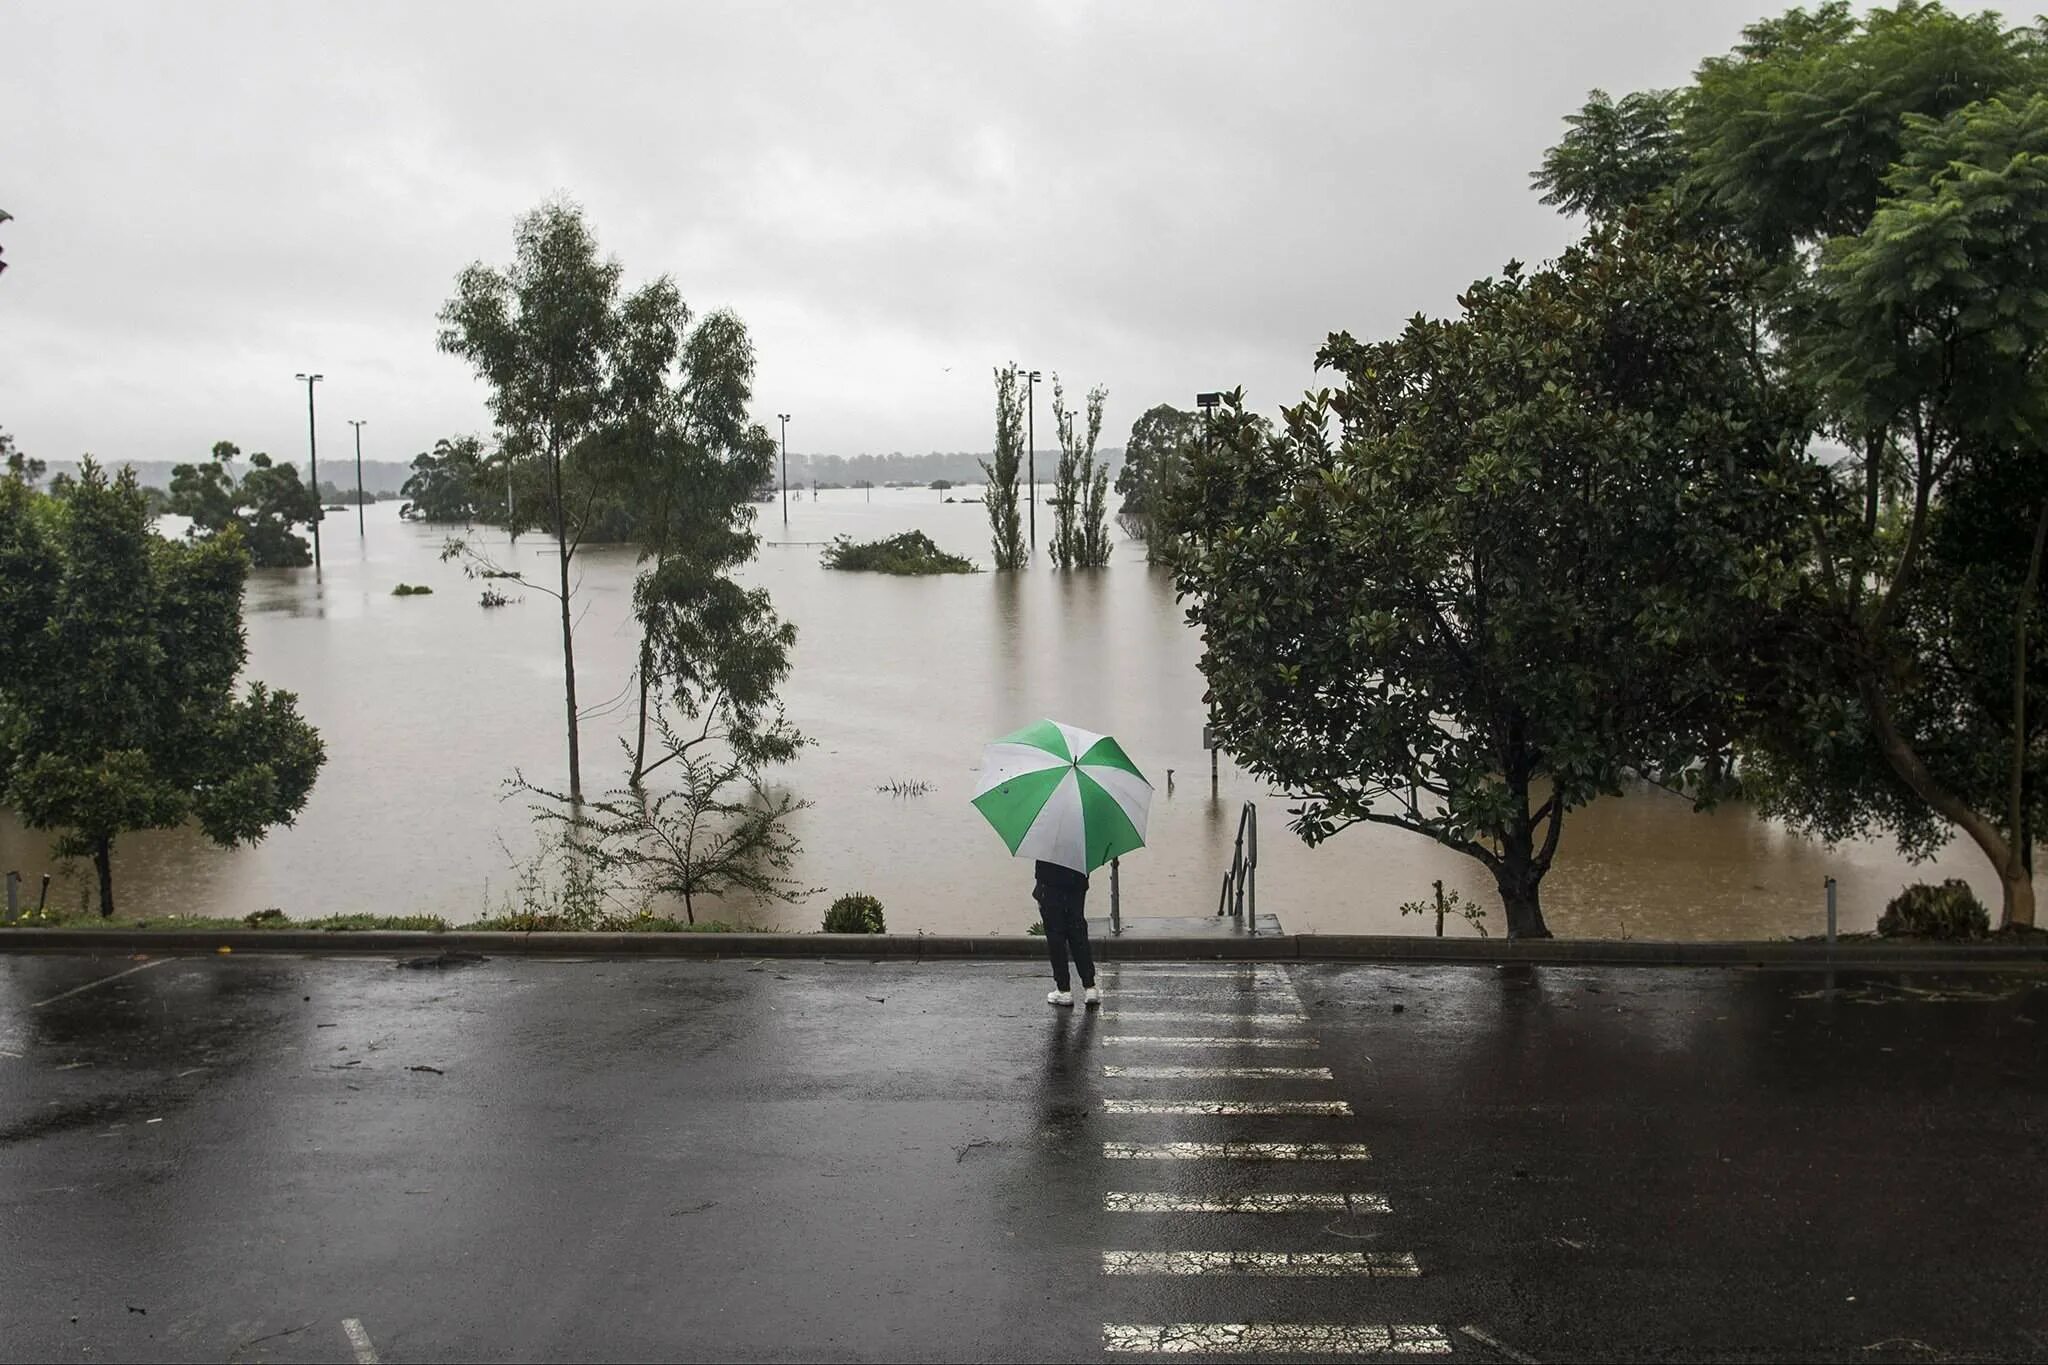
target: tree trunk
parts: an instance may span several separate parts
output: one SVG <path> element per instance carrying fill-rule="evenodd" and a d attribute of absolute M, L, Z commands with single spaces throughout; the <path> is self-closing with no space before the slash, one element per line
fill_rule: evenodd
<path fill-rule="evenodd" d="M 98 879 L 100 912 L 103 919 L 110 918 L 114 912 L 113 884 L 111 866 L 111 838 L 102 838 L 95 843 L 93 857 Z"/>
<path fill-rule="evenodd" d="M 644 762 L 646 743 L 650 686 L 651 646 L 643 628 L 640 656 L 637 736 L 634 754 L 633 774 L 630 785 L 636 788 L 640 786 L 645 769 Z"/>
<path fill-rule="evenodd" d="M 1898 732 L 1886 698 L 1876 685 L 1866 680 L 1860 690 L 1881 752 L 1895 772 L 1923 801 L 1969 836 L 2000 876 L 2003 893 L 2002 924 L 2033 924 L 2034 902 L 2031 880 L 2022 880 L 2017 874 L 2018 859 L 2013 856 L 2013 842 L 2001 834 L 1997 826 L 1939 784 L 1907 740 Z"/>
<path fill-rule="evenodd" d="M 2044 543 L 2048 543 L 2048 503 L 2044 503 L 2038 518 L 2028 567 L 2015 609 L 2014 626 L 2015 646 L 2013 692 L 2013 727 L 2007 828 L 2013 843 L 2006 863 L 2001 869 L 2003 900 L 2001 928 L 2034 924 L 2034 907 L 2025 805 L 2025 779 L 2027 743 L 2026 700 L 2028 628 L 2041 569 Z"/>
<path fill-rule="evenodd" d="M 1540 882 L 1544 871 L 1535 854 L 1533 822 L 1524 813 L 1518 826 L 1503 837 L 1500 861 L 1494 871 L 1505 914 L 1507 935 L 1511 939 L 1553 937 L 1544 921 L 1540 906 Z M 1525 793 L 1521 809 L 1527 810 Z"/>
<path fill-rule="evenodd" d="M 569 795 L 572 801 L 581 801 L 578 712 L 573 644 L 573 625 L 570 595 L 570 552 L 566 536 L 566 517 L 561 474 L 561 455 L 558 444 L 551 442 L 550 451 L 551 476 L 554 499 L 554 516 L 558 550 L 561 622 L 565 676 L 565 700 L 569 769 Z"/>

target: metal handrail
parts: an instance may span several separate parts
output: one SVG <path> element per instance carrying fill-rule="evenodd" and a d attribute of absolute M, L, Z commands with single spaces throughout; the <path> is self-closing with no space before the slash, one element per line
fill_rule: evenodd
<path fill-rule="evenodd" d="M 1235 839 L 1230 867 L 1224 874 L 1219 893 L 1217 917 L 1233 914 L 1250 937 L 1257 935 L 1256 886 L 1256 869 L 1258 860 L 1256 805 L 1247 800 L 1243 806 Z M 1247 908 L 1251 915 L 1247 921 Z"/>

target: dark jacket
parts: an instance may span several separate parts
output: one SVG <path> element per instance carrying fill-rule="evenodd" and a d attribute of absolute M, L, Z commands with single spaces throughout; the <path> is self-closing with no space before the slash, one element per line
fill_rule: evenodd
<path fill-rule="evenodd" d="M 1089 884 L 1087 876 L 1068 867 L 1043 860 L 1037 860 L 1035 866 L 1036 883 L 1032 897 L 1042 906 L 1052 906 L 1077 910 L 1083 907 Z"/>

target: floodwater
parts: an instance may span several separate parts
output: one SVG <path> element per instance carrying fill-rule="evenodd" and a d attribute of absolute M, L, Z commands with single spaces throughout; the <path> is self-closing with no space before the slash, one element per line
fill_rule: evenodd
<path fill-rule="evenodd" d="M 1211 796 L 1196 635 L 1184 625 L 1167 577 L 1126 540 L 1102 572 L 900 578 L 823 570 L 819 545 L 839 533 L 865 539 L 918 527 L 945 548 L 987 562 L 985 509 L 920 490 L 829 491 L 759 511 L 767 542 L 749 572 L 801 632 L 785 694 L 790 718 L 817 742 L 779 780 L 813 804 L 796 819 L 803 850 L 795 875 L 822 892 L 800 905 L 699 902 L 698 914 L 770 928 L 814 929 L 832 894 L 863 889 L 882 899 L 892 931 L 1019 932 L 1035 918 L 1028 865 L 1014 861 L 971 805 L 980 744 L 1045 715 L 1116 735 L 1155 784 L 1147 848 L 1122 862 L 1125 915 L 1211 914 L 1245 802 L 1259 805 L 1258 905 L 1292 931 L 1433 933 L 1433 922 L 1398 914 L 1439 880 L 1489 910 L 1489 929 L 1503 931 L 1490 879 L 1475 862 L 1398 829 L 1356 827 L 1311 850 L 1286 828 L 1286 802 L 1225 760 Z M 324 569 L 257 571 L 246 593 L 251 676 L 294 691 L 327 742 L 328 762 L 300 820 L 253 848 L 225 852 L 185 829 L 123 836 L 115 848 L 116 894 L 124 912 L 235 914 L 277 905 L 295 918 L 356 911 L 437 913 L 455 923 L 503 909 L 536 835 L 525 803 L 502 795 L 514 770 L 556 788 L 566 782 L 558 615 L 552 598 L 512 585 L 513 606 L 483 610 L 479 584 L 437 555 L 450 529 L 401 521 L 390 502 L 371 507 L 360 538 L 352 515 L 331 514 L 324 528 Z M 1908 880 L 1963 875 L 1995 906 L 1998 883 L 1968 844 L 1955 844 L 1935 863 L 1911 869 L 1881 844 L 1822 848 L 1737 808 L 1698 816 L 1680 798 L 1651 788 L 1571 813 L 1542 895 L 1558 935 L 1682 939 L 1759 938 L 1818 932 L 1824 925 L 1823 878 L 1839 878 L 1842 929 L 1871 928 L 1885 900 Z M 633 726 L 632 551 L 605 546 L 580 556 L 577 650 L 586 792 L 622 785 L 626 765 L 616 740 Z M 0 869 L 58 873 L 52 899 L 78 905 L 90 879 L 52 862 L 47 839 L 0 815 Z M 478 532 L 478 545 L 551 582 L 554 549 L 545 537 Z M 433 596 L 391 597 L 399 581 L 432 586 Z M 1098 873 L 1091 914 L 1107 914 L 1106 877 Z M 890 795 L 889 783 L 930 783 L 925 795 Z"/>

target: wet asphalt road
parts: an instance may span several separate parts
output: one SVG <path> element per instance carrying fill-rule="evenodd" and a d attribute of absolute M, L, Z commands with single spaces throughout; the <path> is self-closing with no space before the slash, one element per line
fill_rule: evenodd
<path fill-rule="evenodd" d="M 495 962 L 422 972 L 381 960 L 0 958 L 0 1357 L 8 1360 L 1139 1359 L 1165 1345 L 1237 1345 L 1236 1359 L 1350 1359 L 1393 1341 L 1447 1359 L 2048 1360 L 2048 977 L 2005 975 L 1879 978 L 1722 970 L 1309 966 L 1112 968 L 1109 1011 L 1056 1014 L 1024 964 Z M 1210 1104 L 1308 1112 L 1126 1112 Z"/>

